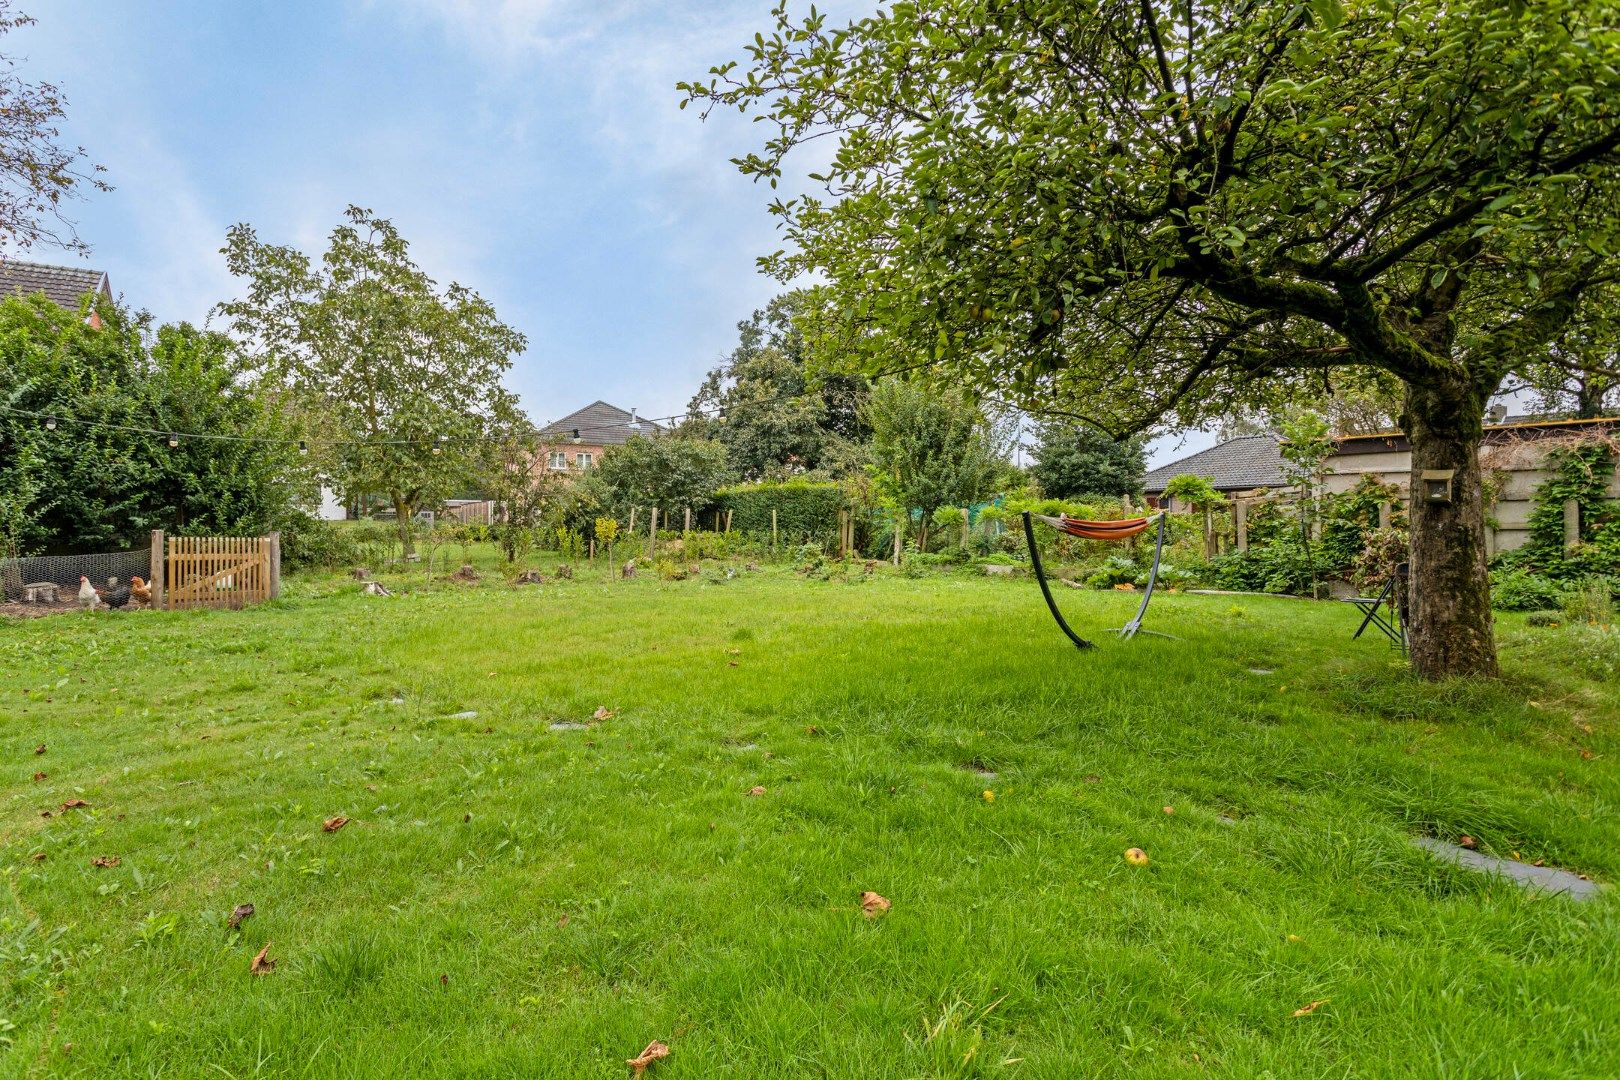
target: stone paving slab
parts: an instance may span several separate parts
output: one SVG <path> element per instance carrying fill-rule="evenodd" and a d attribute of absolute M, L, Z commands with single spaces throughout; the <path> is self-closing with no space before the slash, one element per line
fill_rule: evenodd
<path fill-rule="evenodd" d="M 1569 871 L 1551 867 L 1538 867 L 1530 864 L 1488 855 L 1433 838 L 1417 837 L 1413 843 L 1444 861 L 1471 869 L 1504 877 L 1522 886 L 1552 894 L 1562 894 L 1577 900 L 1589 899 L 1597 895 L 1603 886 Z"/>

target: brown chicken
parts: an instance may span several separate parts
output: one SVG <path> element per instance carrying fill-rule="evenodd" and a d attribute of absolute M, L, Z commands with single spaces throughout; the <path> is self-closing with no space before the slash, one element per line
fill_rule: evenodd
<path fill-rule="evenodd" d="M 130 587 L 132 596 L 139 602 L 150 605 L 152 601 L 152 592 L 150 587 L 141 576 L 136 575 L 131 577 Z"/>

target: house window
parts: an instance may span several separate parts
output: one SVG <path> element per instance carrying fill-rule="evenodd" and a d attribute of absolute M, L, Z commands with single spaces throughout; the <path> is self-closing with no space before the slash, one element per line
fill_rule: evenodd
<path fill-rule="evenodd" d="M 567 469 L 567 456 L 565 451 L 552 451 L 549 456 L 549 468 L 553 470 L 563 470 Z"/>
<path fill-rule="evenodd" d="M 594 462 L 594 454 L 591 452 L 580 452 L 575 455 L 575 463 L 577 468 L 582 470 L 590 468 Z"/>

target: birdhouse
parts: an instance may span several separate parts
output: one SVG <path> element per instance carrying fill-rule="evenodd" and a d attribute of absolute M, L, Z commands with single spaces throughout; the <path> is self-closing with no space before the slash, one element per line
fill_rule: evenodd
<path fill-rule="evenodd" d="M 1453 490 L 1454 470 L 1424 470 L 1421 475 L 1422 493 L 1425 502 L 1433 504 L 1449 504 L 1453 502 Z"/>

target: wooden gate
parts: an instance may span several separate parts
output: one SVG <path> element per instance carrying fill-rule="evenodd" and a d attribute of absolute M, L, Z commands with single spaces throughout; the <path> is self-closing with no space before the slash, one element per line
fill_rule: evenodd
<path fill-rule="evenodd" d="M 248 604 L 261 602 L 279 595 L 279 534 L 262 537 L 168 537 L 167 542 L 163 604 L 170 609 L 202 607 L 240 608 Z"/>

